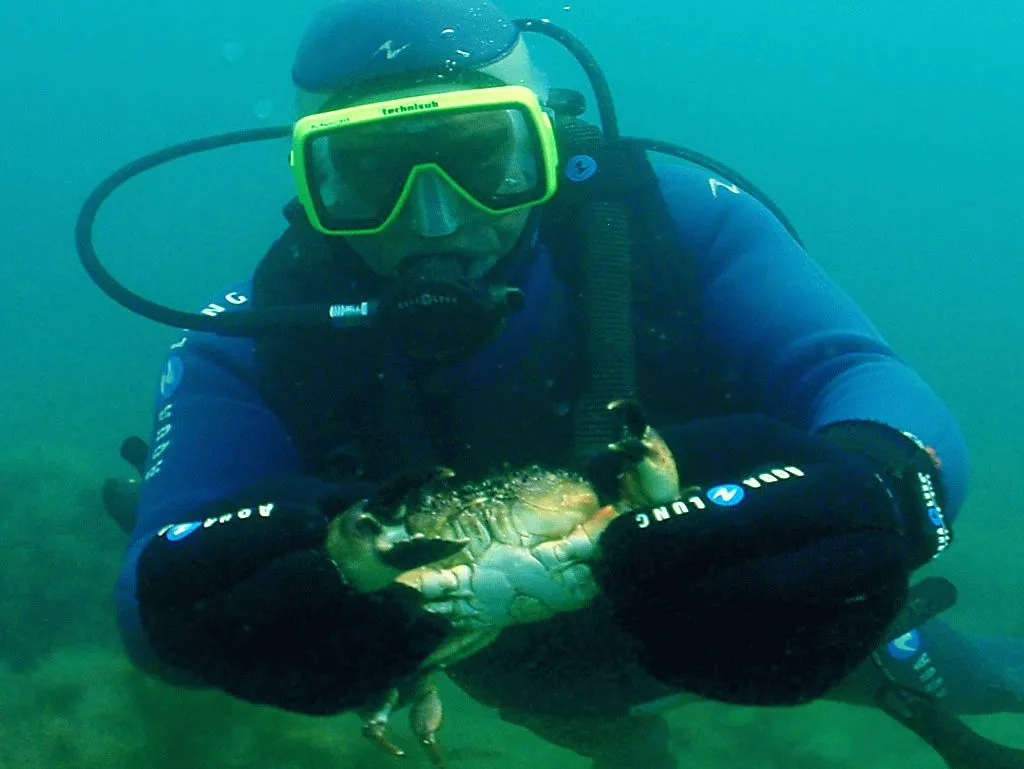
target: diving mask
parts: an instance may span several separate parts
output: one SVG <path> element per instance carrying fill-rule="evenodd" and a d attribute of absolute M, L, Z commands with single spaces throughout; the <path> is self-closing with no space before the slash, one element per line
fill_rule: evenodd
<path fill-rule="evenodd" d="M 384 231 L 400 213 L 421 181 L 442 182 L 475 209 L 491 215 L 503 215 L 545 202 L 555 194 L 557 167 L 556 143 L 551 123 L 532 90 L 521 86 L 502 86 L 410 96 L 319 113 L 302 118 L 294 125 L 291 163 L 300 199 L 314 228 L 328 235 L 368 235 Z"/>

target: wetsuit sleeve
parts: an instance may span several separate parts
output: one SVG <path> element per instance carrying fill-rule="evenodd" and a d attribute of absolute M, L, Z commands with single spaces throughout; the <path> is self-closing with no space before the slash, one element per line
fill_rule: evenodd
<path fill-rule="evenodd" d="M 129 653 L 142 668 L 164 672 L 151 653 L 140 624 L 136 596 L 136 568 L 139 555 L 161 527 L 190 520 L 192 511 L 230 495 L 266 477 L 296 471 L 299 458 L 284 424 L 263 404 L 256 385 L 252 339 L 222 338 L 207 334 L 187 334 L 171 346 L 160 375 L 144 482 L 135 525 L 116 591 L 119 625 Z M 245 287 L 227 294 L 218 305 L 236 312 L 246 303 Z"/>
<path fill-rule="evenodd" d="M 172 683 L 211 686 L 243 699 L 303 713 L 332 714 L 363 705 L 415 671 L 450 631 L 446 619 L 421 611 L 418 592 L 397 584 L 366 594 L 344 583 L 325 546 L 329 520 L 374 490 L 368 482 L 331 483 L 301 473 L 300 457 L 282 421 L 260 400 L 251 341 L 192 335 L 173 345 L 161 375 L 155 421 L 136 527 L 117 588 L 119 624 L 128 651 L 136 665 Z M 243 305 L 241 294 L 228 294 Z"/>
<path fill-rule="evenodd" d="M 844 420 L 870 420 L 912 433 L 937 453 L 948 496 L 947 512 L 954 517 L 964 499 L 968 475 L 967 452 L 961 431 L 949 410 L 926 383 L 888 344 L 851 298 L 835 285 L 763 205 L 727 182 L 692 168 L 674 167 L 658 169 L 663 191 L 685 244 L 697 258 L 702 333 L 708 348 L 715 351 L 723 377 L 744 392 L 737 400 L 760 412 L 812 431 Z"/>

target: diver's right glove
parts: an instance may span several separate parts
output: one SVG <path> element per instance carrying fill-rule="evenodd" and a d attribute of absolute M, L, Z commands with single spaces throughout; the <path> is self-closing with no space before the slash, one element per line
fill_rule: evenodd
<path fill-rule="evenodd" d="M 413 673 L 449 631 L 445 619 L 421 611 L 419 594 L 399 584 L 366 594 L 346 584 L 324 547 L 329 521 L 367 491 L 291 476 L 198 511 L 193 520 L 162 528 L 143 549 L 138 560 L 136 593 L 140 618 L 153 651 L 169 666 L 243 699 L 305 713 L 328 714 L 359 707 Z"/>

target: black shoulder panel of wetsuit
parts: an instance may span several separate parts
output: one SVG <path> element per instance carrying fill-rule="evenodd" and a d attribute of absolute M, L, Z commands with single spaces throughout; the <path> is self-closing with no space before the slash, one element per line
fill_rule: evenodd
<path fill-rule="evenodd" d="M 261 396 L 288 427 L 300 448 L 308 472 L 322 475 L 332 462 L 331 454 L 338 446 L 337 436 L 348 432 L 345 427 L 356 390 L 362 383 L 359 371 L 372 369 L 376 340 L 371 329 L 341 336 L 340 332 L 326 330 L 296 335 L 269 335 L 256 338 L 255 351 Z M 255 308 L 290 306 L 326 302 L 352 302 L 365 300 L 365 284 L 370 278 L 367 271 L 348 249 L 312 229 L 294 200 L 284 211 L 291 226 L 273 245 L 257 267 L 253 277 L 252 300 Z"/>
<path fill-rule="evenodd" d="M 393 348 L 382 329 L 372 326 L 258 338 L 255 349 L 260 392 L 266 404 L 284 421 L 301 453 L 303 472 L 339 481 L 384 477 L 400 469 L 442 463 L 427 432 L 411 378 L 398 357 L 387 352 Z M 301 210 L 289 207 L 291 226 L 270 250 L 257 268 L 253 281 L 253 302 L 256 307 L 285 306 L 312 302 L 355 303 L 381 295 L 380 280 L 343 241 L 313 231 Z M 346 465 L 352 477 L 343 475 Z"/>

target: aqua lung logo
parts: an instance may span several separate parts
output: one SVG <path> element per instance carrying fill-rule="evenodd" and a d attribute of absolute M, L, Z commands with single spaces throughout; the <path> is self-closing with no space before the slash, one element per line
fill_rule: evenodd
<path fill-rule="evenodd" d="M 936 557 L 946 549 L 952 542 L 952 533 L 948 526 L 939 501 L 932 475 L 918 470 L 917 475 L 918 484 L 922 499 L 925 505 L 928 518 L 930 522 L 935 528 L 935 551 L 932 557 Z M 940 463 L 933 449 L 924 444 L 918 437 L 911 433 L 903 431 L 902 435 L 909 439 L 922 451 L 929 455 L 934 466 L 939 467 Z"/>
<path fill-rule="evenodd" d="M 952 540 L 952 534 L 947 525 L 937 497 L 931 475 L 923 472 L 918 472 L 918 480 L 921 493 L 925 503 L 929 519 L 936 531 L 936 551 L 934 555 L 937 556 L 949 546 Z"/>
<path fill-rule="evenodd" d="M 379 46 L 375 54 L 383 53 L 388 61 L 398 56 L 411 46 L 409 43 L 396 47 L 394 41 L 389 39 Z"/>
<path fill-rule="evenodd" d="M 712 502 L 717 505 L 725 507 L 731 507 L 737 505 L 744 499 L 745 495 L 744 489 L 740 486 L 735 484 L 725 484 L 710 488 L 707 492 L 707 498 Z"/>
<path fill-rule="evenodd" d="M 649 527 L 653 523 L 661 522 L 676 516 L 682 516 L 693 510 L 706 510 L 707 504 L 702 497 L 695 495 L 683 500 L 678 500 L 670 504 L 653 508 L 649 511 L 636 513 L 634 517 L 638 527 L 642 529 Z"/>
<path fill-rule="evenodd" d="M 945 682 L 924 646 L 924 640 L 918 630 L 914 629 L 904 634 L 886 644 L 886 650 L 890 658 L 900 663 L 898 671 L 903 674 L 898 677 L 912 676 L 916 684 L 926 693 L 939 698 L 945 697 L 949 694 Z M 875 659 L 882 666 L 882 660 L 876 652 Z M 890 673 L 896 673 L 897 669 L 893 669 Z M 883 665 L 883 669 L 890 670 Z"/>
<path fill-rule="evenodd" d="M 173 402 L 165 405 L 158 413 L 156 421 L 156 430 L 146 472 L 143 479 L 147 481 L 160 473 L 163 465 L 163 455 L 172 444 L 171 435 L 173 431 Z"/>
<path fill-rule="evenodd" d="M 198 521 L 168 525 L 159 530 L 157 536 L 163 537 L 172 542 L 179 541 L 190 535 L 201 528 L 206 529 L 217 525 L 229 523 L 235 520 L 270 518 L 274 507 L 274 503 L 267 503 L 241 509 L 235 512 L 207 518 L 202 521 Z"/>
<path fill-rule="evenodd" d="M 228 306 L 222 305 L 216 302 L 212 302 L 205 307 L 200 314 L 210 317 L 215 317 L 227 311 L 232 307 L 237 307 L 247 303 L 249 299 L 245 296 L 236 292 L 229 292 L 222 297 Z"/>
<path fill-rule="evenodd" d="M 895 659 L 901 661 L 909 659 L 915 655 L 920 649 L 920 634 L 915 630 L 911 630 L 897 638 L 887 644 L 887 650 L 890 656 Z"/>
<path fill-rule="evenodd" d="M 194 522 L 174 525 L 162 533 L 167 540 L 173 542 L 180 541 L 198 529 L 202 526 L 201 522 Z"/>
<path fill-rule="evenodd" d="M 428 102 L 416 102 L 408 104 L 404 104 L 394 107 L 389 107 L 381 108 L 381 113 L 386 116 L 414 112 L 424 111 L 439 108 L 439 103 L 435 100 Z"/>
<path fill-rule="evenodd" d="M 654 524 L 698 510 L 706 510 L 710 504 L 719 507 L 733 507 L 741 503 L 747 496 L 749 490 L 755 490 L 771 484 L 802 478 L 806 474 L 799 468 L 792 465 L 780 468 L 774 468 L 743 479 L 739 484 L 720 484 L 692 496 L 642 512 L 635 513 L 634 518 L 638 528 L 644 529 Z"/>
<path fill-rule="evenodd" d="M 146 482 L 161 472 L 165 453 L 172 443 L 174 404 L 171 399 L 157 413 L 154 429 L 155 430 L 144 476 Z M 184 371 L 183 359 L 176 354 L 171 354 L 160 379 L 160 393 L 165 400 L 170 399 L 181 383 Z M 179 350 L 185 347 L 188 337 L 184 337 L 170 346 L 172 351 Z"/>
<path fill-rule="evenodd" d="M 175 355 L 167 359 L 164 370 L 161 375 L 159 385 L 160 396 L 165 399 L 170 398 L 181 383 L 184 371 L 184 364 L 181 358 Z"/>
<path fill-rule="evenodd" d="M 173 403 L 168 403 L 158 412 L 153 444 L 149 458 L 150 464 L 144 479 L 148 480 L 159 472 L 162 466 L 163 455 L 172 443 L 170 437 L 173 431 Z"/>
<path fill-rule="evenodd" d="M 592 156 L 580 154 L 572 157 L 565 163 L 565 174 L 569 181 L 577 183 L 585 181 L 591 178 L 597 171 L 597 162 Z"/>
<path fill-rule="evenodd" d="M 735 195 L 739 195 L 741 191 L 737 185 L 730 183 L 724 182 L 718 179 L 711 177 L 708 181 L 713 198 L 718 198 L 719 189 L 724 189 Z"/>
<path fill-rule="evenodd" d="M 793 466 L 787 466 L 783 468 L 775 468 L 744 479 L 741 483 L 745 487 L 749 489 L 757 489 L 765 485 L 787 480 L 804 477 L 805 473 L 800 468 Z"/>

